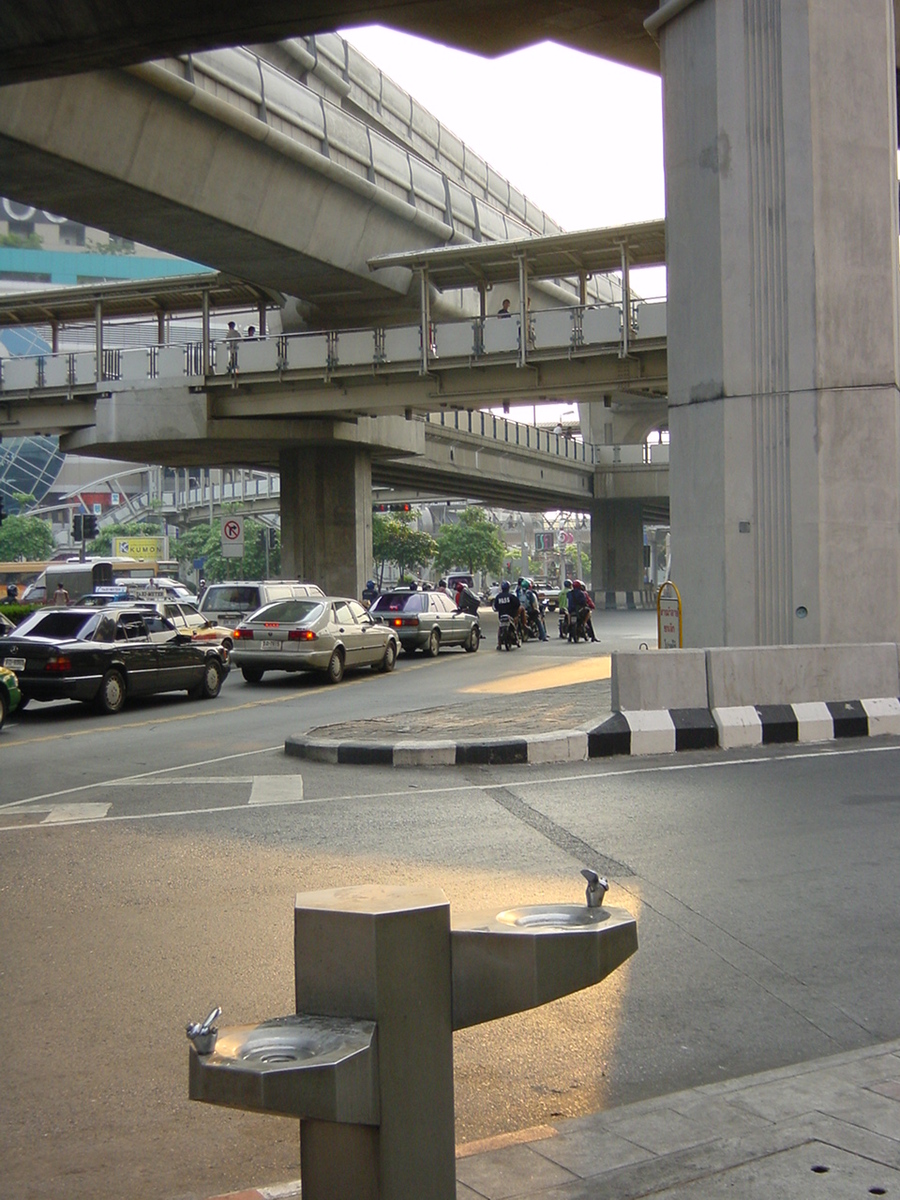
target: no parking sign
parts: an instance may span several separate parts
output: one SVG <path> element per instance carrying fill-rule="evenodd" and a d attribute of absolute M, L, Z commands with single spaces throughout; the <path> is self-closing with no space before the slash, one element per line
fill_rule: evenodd
<path fill-rule="evenodd" d="M 222 525 L 221 548 L 223 557 L 243 557 L 244 549 L 244 529 L 243 518 L 238 516 L 230 516 L 225 518 Z"/>

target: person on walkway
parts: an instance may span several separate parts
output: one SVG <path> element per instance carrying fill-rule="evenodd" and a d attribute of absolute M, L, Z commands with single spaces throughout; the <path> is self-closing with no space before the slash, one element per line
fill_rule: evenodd
<path fill-rule="evenodd" d="M 510 310 L 511 300 L 508 298 L 504 298 L 497 314 L 498 317 L 503 318 L 511 318 L 512 314 Z"/>
<path fill-rule="evenodd" d="M 241 339 L 241 335 L 236 326 L 236 322 L 232 320 L 228 322 L 228 327 L 225 336 L 228 358 L 228 370 L 232 373 L 236 372 L 238 363 L 237 356 L 237 344 Z"/>

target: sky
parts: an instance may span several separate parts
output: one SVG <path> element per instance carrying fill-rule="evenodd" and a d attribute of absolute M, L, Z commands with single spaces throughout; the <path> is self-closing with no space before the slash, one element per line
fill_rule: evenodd
<path fill-rule="evenodd" d="M 344 37 L 568 231 L 658 219 L 664 215 L 661 85 L 660 78 L 547 42 L 495 59 L 486 59 L 377 26 L 341 31 Z M 664 274 L 654 271 L 655 292 L 634 281 L 644 295 L 659 294 L 664 287 Z"/>

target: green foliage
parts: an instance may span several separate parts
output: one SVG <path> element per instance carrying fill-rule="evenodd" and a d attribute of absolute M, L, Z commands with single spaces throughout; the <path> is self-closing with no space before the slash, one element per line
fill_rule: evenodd
<path fill-rule="evenodd" d="M 40 518 L 16 514 L 7 516 L 0 527 L 0 560 L 11 561 L 22 559 L 37 561 L 49 558 L 55 548 L 51 524 Z"/>
<path fill-rule="evenodd" d="M 86 544 L 86 553 L 91 556 L 102 557 L 108 557 L 112 556 L 113 539 L 117 537 L 156 537 L 160 535 L 159 523 L 138 522 L 136 521 L 108 526 L 102 530 L 96 538 Z"/>
<path fill-rule="evenodd" d="M 14 233 L 8 233 L 0 236 L 0 246 L 11 248 L 40 249 L 43 245 L 43 239 L 40 235 L 33 233 L 26 235 Z"/>
<path fill-rule="evenodd" d="M 435 556 L 437 545 L 430 535 L 412 528 L 414 512 L 388 515 L 373 514 L 373 556 L 376 562 L 390 562 L 396 564 L 401 576 L 409 569 L 426 566 Z"/>
<path fill-rule="evenodd" d="M 29 614 L 42 606 L 31 604 L 12 603 L 0 605 L 0 612 L 16 625 L 17 625 Z"/>
<path fill-rule="evenodd" d="M 471 574 L 478 570 L 496 575 L 500 572 L 507 555 L 506 547 L 496 528 L 488 519 L 483 509 L 476 506 L 471 506 L 462 511 L 458 524 L 442 526 L 438 532 L 437 543 L 436 566 L 442 572 L 464 565 Z"/>
<path fill-rule="evenodd" d="M 280 530 L 276 536 L 276 546 L 268 551 L 268 571 L 266 556 L 266 542 L 269 526 L 254 519 L 245 518 L 244 523 L 244 558 L 225 558 L 221 551 L 221 520 L 216 520 L 210 525 L 191 526 L 170 548 L 179 562 L 191 569 L 195 560 L 205 559 L 201 574 L 208 584 L 232 578 L 260 579 L 279 576 L 281 572 Z"/>

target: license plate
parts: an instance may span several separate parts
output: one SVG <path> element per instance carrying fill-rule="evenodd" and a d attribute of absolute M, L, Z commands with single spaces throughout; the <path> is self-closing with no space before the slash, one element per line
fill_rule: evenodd
<path fill-rule="evenodd" d="M 14 671 L 24 671 L 26 663 L 24 658 L 12 657 L 6 657 L 3 664 L 7 668 Z"/>
<path fill-rule="evenodd" d="M 278 641 L 270 640 L 263 640 L 261 643 L 261 649 L 265 651 L 277 651 L 281 649 L 282 643 Z"/>

